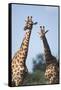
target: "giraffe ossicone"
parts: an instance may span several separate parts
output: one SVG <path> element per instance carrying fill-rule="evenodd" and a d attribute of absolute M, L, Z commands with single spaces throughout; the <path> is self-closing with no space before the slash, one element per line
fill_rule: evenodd
<path fill-rule="evenodd" d="M 35 26 L 37 23 L 38 22 L 33 22 L 32 17 L 33 16 L 28 16 L 26 20 L 25 19 L 25 23 L 24 30 L 28 30 L 26 29 L 31 30 L 32 30 L 34 24 Z"/>
<path fill-rule="evenodd" d="M 50 30 L 46 30 L 45 32 L 45 26 L 40 26 L 40 32 L 38 32 L 38 33 L 41 39 L 43 36 L 45 36 L 45 34 Z"/>

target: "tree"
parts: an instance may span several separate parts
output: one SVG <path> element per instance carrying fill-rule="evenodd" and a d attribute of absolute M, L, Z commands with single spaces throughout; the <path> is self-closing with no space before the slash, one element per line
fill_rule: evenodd
<path fill-rule="evenodd" d="M 47 84 L 47 82 L 44 76 L 45 65 L 44 56 L 43 54 L 39 54 L 35 57 L 37 58 L 33 58 L 33 72 L 31 73 L 28 72 L 25 79 L 24 80 L 24 85 L 34 85 L 37 84 L 35 85 L 42 84 Z"/>
<path fill-rule="evenodd" d="M 36 57 L 36 59 L 33 58 L 33 71 L 37 70 L 41 70 L 44 71 L 45 69 L 45 64 L 44 55 L 42 54 L 38 54 Z"/>

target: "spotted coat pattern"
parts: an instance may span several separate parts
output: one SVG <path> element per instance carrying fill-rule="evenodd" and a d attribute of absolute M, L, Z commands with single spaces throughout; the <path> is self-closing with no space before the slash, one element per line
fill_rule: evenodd
<path fill-rule="evenodd" d="M 12 85 L 14 82 L 14 86 L 16 86 L 23 85 L 23 81 L 25 76 L 26 68 L 26 64 L 25 64 L 27 56 L 29 43 L 31 32 L 33 25 L 33 24 L 37 24 L 35 23 L 33 23 L 32 19 L 33 18 L 28 16 L 25 24 L 24 29 L 26 33 L 25 32 L 25 36 L 22 42 L 20 49 L 17 51 L 12 60 L 11 66 L 12 70 Z"/>
<path fill-rule="evenodd" d="M 50 47 L 49 46 L 45 35 L 48 31 L 49 30 L 45 31 L 45 27 L 43 26 L 44 27 L 40 26 L 41 32 L 39 33 L 41 40 L 42 38 L 44 48 L 44 52 L 45 56 L 46 64 L 45 77 L 48 81 L 48 84 L 58 84 L 59 82 L 59 65 L 57 60 L 51 53 Z"/>

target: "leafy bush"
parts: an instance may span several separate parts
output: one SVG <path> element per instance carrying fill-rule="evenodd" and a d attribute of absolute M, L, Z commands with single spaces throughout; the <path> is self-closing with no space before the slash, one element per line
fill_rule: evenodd
<path fill-rule="evenodd" d="M 47 84 L 47 82 L 44 76 L 45 66 L 44 58 L 43 54 L 38 54 L 36 57 L 36 59 L 33 58 L 33 72 L 31 73 L 27 73 L 26 78 L 24 80 L 24 85 L 29 85 L 42 84 Z"/>

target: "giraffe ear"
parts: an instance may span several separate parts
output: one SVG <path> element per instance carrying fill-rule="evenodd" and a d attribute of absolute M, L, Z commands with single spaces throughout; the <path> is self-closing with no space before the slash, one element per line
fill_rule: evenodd
<path fill-rule="evenodd" d="M 35 25 L 39 22 L 35 22 L 35 23 L 32 24 Z"/>
<path fill-rule="evenodd" d="M 46 34 L 49 30 L 46 30 L 45 33 Z"/>

